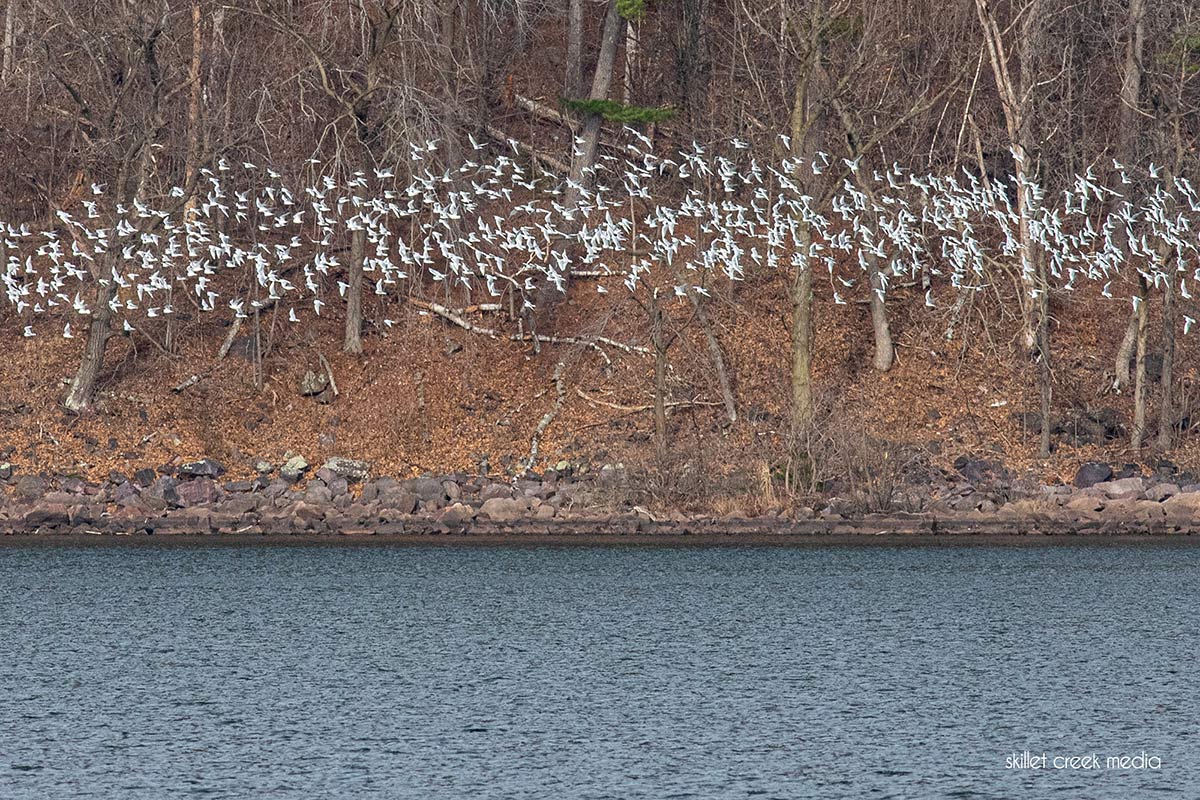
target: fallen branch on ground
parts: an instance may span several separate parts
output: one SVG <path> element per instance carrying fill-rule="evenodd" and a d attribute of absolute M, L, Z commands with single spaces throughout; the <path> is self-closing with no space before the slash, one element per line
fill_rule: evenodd
<path fill-rule="evenodd" d="M 536 428 L 531 439 L 531 446 L 529 455 L 526 461 L 526 469 L 531 469 L 536 461 L 541 437 L 560 411 L 565 401 L 565 388 L 563 375 L 564 369 L 564 363 L 560 361 L 556 365 L 554 371 L 554 381 L 556 389 L 556 399 L 550 410 L 543 416 Z"/>
<path fill-rule="evenodd" d="M 627 406 L 607 401 L 587 395 L 583 390 L 577 387 L 576 392 L 581 398 L 592 404 L 606 407 L 627 413 L 634 413 L 652 410 L 655 406 L 651 404 L 636 406 Z M 676 408 L 704 406 L 722 406 L 723 402 L 694 399 L 685 401 L 672 401 L 665 404 L 667 408 Z"/>
<path fill-rule="evenodd" d="M 325 371 L 329 381 L 329 383 L 335 397 L 340 394 L 329 362 L 323 354 L 318 350 L 318 358 Z"/>
<path fill-rule="evenodd" d="M 179 393 L 192 386 L 194 386 L 210 374 L 211 370 L 207 370 L 200 373 L 194 374 L 179 384 L 173 387 L 172 390 L 175 393 Z"/>
<path fill-rule="evenodd" d="M 553 123 L 566 125 L 567 122 L 562 113 L 558 110 L 546 104 L 520 94 L 514 94 L 513 98 L 517 105 L 534 116 Z"/>
<path fill-rule="evenodd" d="M 217 360 L 222 360 L 227 356 L 242 325 L 242 317 L 235 316 L 230 328 L 220 348 L 217 356 Z"/>
<path fill-rule="evenodd" d="M 524 155 L 540 162 L 545 166 L 565 176 L 569 174 L 571 170 L 570 165 L 551 155 L 540 151 L 526 143 L 512 138 L 499 129 L 492 126 L 487 126 L 486 131 L 490 137 L 502 143 L 509 144 Z"/>
<path fill-rule="evenodd" d="M 429 311 L 461 328 L 470 332 L 495 338 L 499 335 L 494 329 L 477 326 L 463 319 L 462 315 L 465 311 L 450 309 L 440 304 L 409 297 L 408 301 L 412 304 Z"/>
<path fill-rule="evenodd" d="M 627 344 L 602 336 L 593 337 L 559 336 L 525 333 L 521 332 L 505 336 L 494 329 L 476 325 L 463 318 L 470 309 L 487 310 L 499 310 L 499 304 L 490 304 L 470 307 L 466 309 L 450 309 L 443 305 L 414 298 L 409 298 L 409 302 L 467 331 L 492 338 L 506 338 L 512 341 L 525 341 L 549 344 L 579 345 L 589 347 L 599 352 L 608 365 L 612 361 L 600 345 L 606 345 L 623 351 L 630 354 L 649 354 L 649 348 Z"/>

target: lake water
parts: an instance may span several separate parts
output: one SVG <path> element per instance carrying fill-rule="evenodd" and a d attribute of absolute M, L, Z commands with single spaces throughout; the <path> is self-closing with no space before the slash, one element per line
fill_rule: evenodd
<path fill-rule="evenodd" d="M 1121 546 L 810 546 L 794 548 L 370 547 L 0 547 L 0 798 L 653 798 L 987 798 L 1200 797 L 1199 547 L 1147 543 Z M 1101 768 L 1055 768 L 1054 758 L 1099 754 Z M 1144 754 L 1149 765 L 1107 765 L 1106 758 Z M 1033 756 L 1031 769 L 1005 763 L 1026 750 Z"/>

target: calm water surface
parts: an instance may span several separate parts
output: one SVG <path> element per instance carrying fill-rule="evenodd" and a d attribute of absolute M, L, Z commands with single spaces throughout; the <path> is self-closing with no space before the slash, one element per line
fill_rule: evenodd
<path fill-rule="evenodd" d="M 1197 632 L 1200 548 L 1146 544 L 1126 546 L 985 547 L 625 548 L 246 547 L 0 548 L 0 798 L 71 798 L 670 798 L 1200 797 L 1200 636 Z M 1160 769 L 1006 770 L 1006 758 L 1027 750 L 1038 756 L 1147 754 L 1162 760 Z"/>

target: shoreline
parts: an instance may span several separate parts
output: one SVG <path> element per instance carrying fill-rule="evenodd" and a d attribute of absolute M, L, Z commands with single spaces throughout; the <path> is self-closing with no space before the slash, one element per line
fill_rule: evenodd
<path fill-rule="evenodd" d="M 639 534 L 606 536 L 532 533 L 506 536 L 481 536 L 454 534 L 439 536 L 399 535 L 356 536 L 318 536 L 298 534 L 226 535 L 219 536 L 198 534 L 165 537 L 118 534 L 0 535 L 0 551 L 13 549 L 94 548 L 98 549 L 267 547 L 400 548 L 432 547 L 453 549 L 468 548 L 623 548 L 636 549 L 713 548 L 936 547 L 952 548 L 991 547 L 1036 548 L 1083 545 L 1100 547 L 1151 546 L 1189 547 L 1200 544 L 1200 536 L 1145 533 L 1125 533 L 1084 536 L 1069 534 L 1021 534 L 987 533 L 965 536 L 914 534 L 868 535 L 841 534 L 819 535 L 662 535 L 650 536 Z"/>
<path fill-rule="evenodd" d="M 314 545 L 357 546 L 596 546 L 732 547 L 755 546 L 801 547 L 818 546 L 933 546 L 992 545 L 1047 546 L 1082 543 L 1113 544 L 1155 543 L 1200 544 L 1200 529 L 1140 525 L 1131 521 L 1113 521 L 1079 525 L 1051 519 L 993 520 L 873 516 L 857 519 L 796 521 L 775 519 L 706 519 L 680 523 L 649 523 L 643 519 L 618 516 L 601 518 L 565 518 L 552 524 L 525 522 L 498 525 L 485 522 L 451 529 L 433 520 L 409 520 L 406 524 L 384 523 L 377 528 L 318 531 L 276 531 L 261 529 L 218 532 L 207 530 L 138 531 L 83 529 L 76 527 L 3 530 L 0 547 L 29 545 L 202 546 L 307 546 Z"/>
<path fill-rule="evenodd" d="M 715 515 L 652 510 L 635 503 L 627 474 L 608 466 L 595 475 L 552 470 L 506 478 L 464 474 L 430 475 L 414 478 L 370 477 L 368 463 L 334 458 L 314 472 L 298 457 L 279 470 L 264 470 L 253 480 L 222 480 L 225 467 L 209 459 L 139 471 L 131 478 L 116 472 L 105 481 L 89 482 L 78 477 L 19 474 L 0 474 L 0 541 L 135 541 L 322 542 L 623 544 L 789 544 L 844 541 L 906 541 L 1133 539 L 1162 538 L 1200 540 L 1200 484 L 1178 484 L 1169 477 L 1116 476 L 1103 464 L 1088 467 L 1096 479 L 1082 486 L 1047 486 L 1014 482 L 997 469 L 964 469 L 962 475 L 944 476 L 939 484 L 910 485 L 905 491 L 919 511 L 868 512 L 851 497 L 825 497 L 812 507 L 768 508 Z"/>

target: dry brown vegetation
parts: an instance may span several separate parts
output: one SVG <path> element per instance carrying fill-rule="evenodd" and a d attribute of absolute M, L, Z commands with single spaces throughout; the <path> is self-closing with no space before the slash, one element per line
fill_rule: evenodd
<path fill-rule="evenodd" d="M 0 81 L 0 219 L 38 226 L 58 208 L 77 208 L 90 182 L 112 183 L 133 199 L 184 184 L 219 155 L 271 164 L 298 179 L 311 174 L 310 156 L 341 177 L 362 166 L 404 164 L 410 143 L 438 138 L 449 160 L 470 156 L 469 138 L 512 137 L 530 164 L 571 166 L 570 131 L 586 127 L 558 98 L 586 96 L 609 34 L 621 34 L 604 96 L 639 107 L 671 107 L 673 118 L 644 128 L 660 150 L 739 137 L 767 159 L 787 155 L 777 134 L 792 134 L 791 153 L 862 154 L 867 163 L 1007 177 L 1015 170 L 1009 148 L 1024 147 L 1038 178 L 1052 191 L 1082 170 L 1155 160 L 1182 176 L 1194 166 L 1200 27 L 1189 2 L 916 2 L 743 2 L 739 0 L 647 0 L 642 18 L 608 31 L 608 2 L 532 0 L 504 2 L 166 2 L 7 0 Z M 1169 446 L 1130 448 L 1134 390 L 1112 388 L 1130 303 L 1101 297 L 1097 286 L 1052 296 L 1045 313 L 1051 368 L 1040 376 L 1021 285 L 1002 285 L 962 306 L 925 307 L 920 285 L 889 291 L 887 313 L 896 359 L 885 372 L 872 367 L 878 341 L 865 280 L 838 306 L 819 274 L 813 284 L 812 419 L 797 427 L 792 275 L 763 271 L 717 293 L 707 308 L 737 404 L 738 421 L 728 424 L 709 343 L 687 299 L 663 302 L 672 341 L 666 357 L 666 431 L 656 430 L 654 357 L 568 345 L 531 346 L 469 333 L 410 301 L 436 297 L 419 282 L 386 301 L 397 324 L 385 330 L 376 297 L 363 297 L 361 355 L 349 351 L 344 304 L 312 326 L 272 326 L 259 387 L 244 335 L 225 359 L 218 356 L 232 320 L 228 313 L 199 314 L 149 338 L 113 335 L 103 350 L 94 404 L 81 414 L 62 407 L 67 385 L 78 372 L 85 341 L 59 339 L 60 318 L 25 318 L 0 302 L 0 457 L 35 469 L 92 476 L 208 455 L 241 473 L 290 451 L 367 459 L 382 473 L 515 471 L 528 455 L 535 428 L 556 403 L 555 366 L 563 363 L 563 404 L 540 435 L 538 467 L 565 460 L 638 466 L 638 497 L 667 505 L 699 506 L 732 485 L 753 511 L 807 496 L 838 479 L 882 511 L 893 502 L 893 477 L 912 465 L 946 467 L 963 452 L 996 459 L 1042 480 L 1068 479 L 1083 460 L 1200 465 L 1190 428 L 1199 396 L 1193 340 L 1181 337 L 1172 379 Z M 655 327 L 615 279 L 579 278 L 540 326 L 560 336 L 603 335 L 652 349 Z M 1086 444 L 1054 431 L 1049 455 L 1040 455 L 1035 419 L 1046 380 L 1052 389 L 1051 419 L 1073 419 L 1107 409 L 1127 429 L 1111 440 Z M 327 363 L 339 390 L 330 403 L 299 395 L 300 379 Z M 1146 355 L 1162 354 L 1162 305 L 1153 294 Z M 601 155 L 620 146 L 605 123 L 598 144 Z M 1163 388 L 1149 377 L 1144 400 L 1154 410 Z M 985 48 L 991 19 L 1006 53 Z M 1125 299 L 1140 289 L 1127 278 L 1112 294 Z M 1011 72 L 1012 96 L 1005 100 L 1001 65 Z"/>

